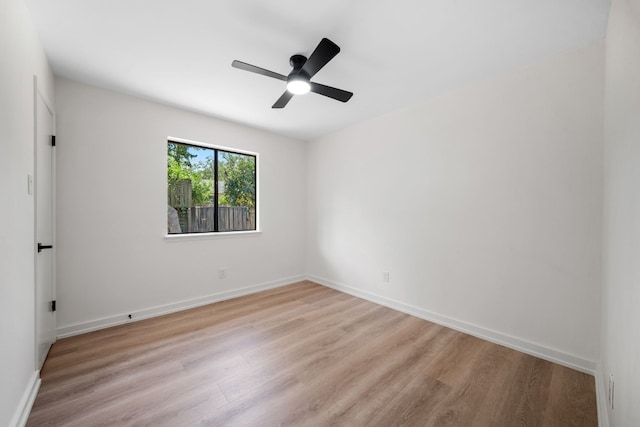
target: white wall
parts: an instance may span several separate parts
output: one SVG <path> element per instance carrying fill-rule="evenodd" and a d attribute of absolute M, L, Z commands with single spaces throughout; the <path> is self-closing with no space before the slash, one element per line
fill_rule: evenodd
<path fill-rule="evenodd" d="M 251 286 L 280 284 L 301 278 L 304 271 L 306 204 L 306 143 L 294 140 L 63 79 L 56 79 L 58 181 L 57 190 L 58 274 L 57 279 L 58 311 L 58 330 L 62 333 L 75 333 L 86 327 L 98 327 L 124 320 L 126 314 L 145 315 L 149 309 L 195 299 L 201 302 L 217 295 L 231 295 L 239 289 Z M 219 237 L 207 240 L 168 241 L 163 238 L 167 228 L 166 145 L 168 136 L 177 137 L 259 153 L 259 205 L 262 234 L 241 237 Z M 218 279 L 218 268 L 227 268 L 227 279 Z"/>
<path fill-rule="evenodd" d="M 34 198 L 27 193 L 27 175 L 34 173 L 33 75 L 38 77 L 39 85 L 49 99 L 53 99 L 53 78 L 28 12 L 21 0 L 0 0 L 0 193 L 2 197 L 0 214 L 0 425 L 7 426 L 17 422 L 30 391 L 36 384 L 34 318 Z"/>
<path fill-rule="evenodd" d="M 605 180 L 604 240 L 602 342 L 602 377 L 607 393 L 609 373 L 613 373 L 615 380 L 615 409 L 608 412 L 612 426 L 640 426 L 640 307 L 640 1 L 614 0 L 610 15 L 606 47 Z"/>
<path fill-rule="evenodd" d="M 592 371 L 598 358 L 600 309 L 603 104 L 604 42 L 600 42 L 436 99 L 360 124 L 310 143 L 308 161 L 308 273 L 322 282 L 469 330 Z M 382 284 L 382 271 L 390 271 L 390 283 Z"/>

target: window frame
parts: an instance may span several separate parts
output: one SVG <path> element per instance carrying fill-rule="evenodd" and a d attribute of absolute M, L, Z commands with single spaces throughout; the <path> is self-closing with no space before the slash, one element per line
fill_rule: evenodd
<path fill-rule="evenodd" d="M 168 136 L 165 141 L 165 153 L 164 172 L 165 186 L 166 190 L 164 195 L 166 204 L 167 190 L 168 192 L 167 169 L 168 144 L 172 143 L 195 146 L 213 150 L 226 152 L 254 157 L 255 161 L 254 177 L 255 181 L 255 230 L 219 231 L 180 233 L 169 233 L 165 224 L 164 236 L 165 240 L 172 241 L 194 240 L 218 238 L 241 237 L 248 237 L 254 235 L 258 235 L 262 233 L 260 225 L 260 214 L 259 165 L 259 153 L 246 150 L 192 140 L 176 137 Z M 218 207 L 218 171 L 215 167 L 214 176 L 214 206 Z M 214 212 L 217 222 L 217 211 Z M 215 161 L 217 164 L 217 155 Z"/>

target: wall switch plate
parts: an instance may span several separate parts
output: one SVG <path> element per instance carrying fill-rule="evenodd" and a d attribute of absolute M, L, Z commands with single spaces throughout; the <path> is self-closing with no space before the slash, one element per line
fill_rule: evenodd
<path fill-rule="evenodd" d="M 614 408 L 615 386 L 615 381 L 614 377 L 612 373 L 611 372 L 609 378 L 608 397 L 608 401 L 610 409 L 613 410 Z"/>

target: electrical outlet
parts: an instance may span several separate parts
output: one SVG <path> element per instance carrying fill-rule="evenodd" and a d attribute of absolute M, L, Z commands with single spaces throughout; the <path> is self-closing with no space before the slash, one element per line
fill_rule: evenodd
<path fill-rule="evenodd" d="M 614 410 L 615 387 L 615 381 L 614 377 L 612 373 L 610 373 L 609 379 L 608 396 L 608 400 L 609 406 L 611 410 Z"/>
<path fill-rule="evenodd" d="M 218 277 L 221 279 L 225 279 L 227 277 L 227 273 L 226 269 L 222 268 L 218 270 Z"/>
<path fill-rule="evenodd" d="M 383 272 L 383 283 L 389 283 L 390 281 L 390 273 L 388 271 L 384 271 L 386 272 Z"/>

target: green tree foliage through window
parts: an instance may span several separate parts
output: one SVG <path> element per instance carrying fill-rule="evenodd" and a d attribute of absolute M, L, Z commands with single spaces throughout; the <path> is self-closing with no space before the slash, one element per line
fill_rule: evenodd
<path fill-rule="evenodd" d="M 256 156 L 178 142 L 168 141 L 167 158 L 168 202 L 169 206 L 168 221 L 169 234 L 225 231 L 256 230 Z"/>
<path fill-rule="evenodd" d="M 236 206 L 247 206 L 251 208 L 255 208 L 255 157 L 226 152 L 220 152 L 221 159 L 219 161 L 219 180 L 224 182 L 224 193 L 220 195 L 220 203 L 225 205 Z"/>

